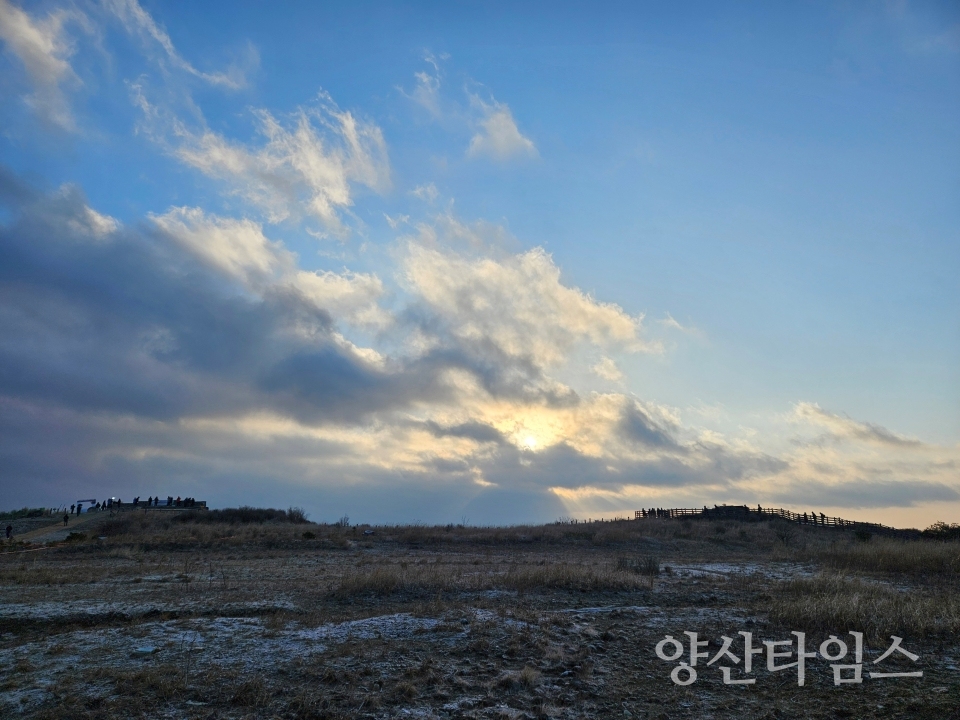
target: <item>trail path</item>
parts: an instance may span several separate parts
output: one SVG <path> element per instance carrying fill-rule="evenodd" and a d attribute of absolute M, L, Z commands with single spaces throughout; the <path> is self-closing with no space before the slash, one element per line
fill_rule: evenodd
<path fill-rule="evenodd" d="M 61 522 L 15 536 L 15 540 L 33 543 L 47 543 L 64 541 L 72 531 L 89 532 L 95 525 L 97 520 L 103 520 L 109 517 L 109 513 L 101 512 L 92 512 L 79 515 L 70 515 L 68 525 L 64 526 Z"/>

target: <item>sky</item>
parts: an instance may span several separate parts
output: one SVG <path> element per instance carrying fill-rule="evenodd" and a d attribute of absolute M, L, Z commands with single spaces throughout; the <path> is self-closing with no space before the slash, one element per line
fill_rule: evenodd
<path fill-rule="evenodd" d="M 638 508 L 757 504 L 913 527 L 960 520 L 960 6 L 953 2 L 669 3 L 302 3 L 0 0 L 0 507 L 57 506 L 82 498 L 191 496 L 215 506 L 302 506 L 315 521 L 497 525 L 628 515 Z"/>

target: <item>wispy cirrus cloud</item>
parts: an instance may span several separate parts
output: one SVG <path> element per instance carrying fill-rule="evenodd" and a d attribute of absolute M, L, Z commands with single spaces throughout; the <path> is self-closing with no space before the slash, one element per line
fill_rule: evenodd
<path fill-rule="evenodd" d="M 256 50 L 252 45 L 248 45 L 245 66 L 232 66 L 225 72 L 203 72 L 197 69 L 179 53 L 169 35 L 140 4 L 137 0 L 103 0 L 103 7 L 110 13 L 115 16 L 129 33 L 137 36 L 148 46 L 160 48 L 162 58 L 174 68 L 213 85 L 220 86 L 230 89 L 239 89 L 247 84 L 247 72 L 258 64 L 259 58 Z"/>
<path fill-rule="evenodd" d="M 400 92 L 428 112 L 431 118 L 451 128 L 467 129 L 471 135 L 465 154 L 470 159 L 483 158 L 499 162 L 520 158 L 536 158 L 539 154 L 533 141 L 521 133 L 510 107 L 505 103 L 499 102 L 491 95 L 486 99 L 476 92 L 465 90 L 467 102 L 465 107 L 454 101 L 444 98 L 442 91 L 442 77 L 441 62 L 447 57 L 439 58 L 429 54 L 423 60 L 430 66 L 429 70 L 419 71 L 414 74 L 415 84 L 409 92 L 401 88 Z"/>
<path fill-rule="evenodd" d="M 70 59 L 74 52 L 74 45 L 66 32 L 66 25 L 71 22 L 83 28 L 89 28 L 87 17 L 79 11 L 62 9 L 54 11 L 42 18 L 32 16 L 9 0 L 0 0 L 0 36 L 7 51 L 17 58 L 25 70 L 33 89 L 24 99 L 32 111 L 45 123 L 67 131 L 76 131 L 76 123 L 64 88 L 71 86 L 78 86 L 82 83 L 71 66 Z"/>
<path fill-rule="evenodd" d="M 256 206 L 271 224 L 310 217 L 320 222 L 325 231 L 341 237 L 347 233 L 340 214 L 353 204 L 351 185 L 364 185 L 376 192 L 384 192 L 391 187 L 390 166 L 386 144 L 379 126 L 356 118 L 351 112 L 339 109 L 328 95 L 321 94 L 315 106 L 299 109 L 287 117 L 278 117 L 264 109 L 253 110 L 253 114 L 263 143 L 240 143 L 205 127 L 194 129 L 164 109 L 150 103 L 139 85 L 134 85 L 134 102 L 142 109 L 144 129 L 180 161 L 221 182 L 228 193 L 238 195 Z"/>

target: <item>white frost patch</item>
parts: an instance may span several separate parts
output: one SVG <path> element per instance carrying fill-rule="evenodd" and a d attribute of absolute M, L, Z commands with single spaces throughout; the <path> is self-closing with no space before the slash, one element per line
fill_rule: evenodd
<path fill-rule="evenodd" d="M 295 610 L 295 605 L 288 601 L 256 601 L 229 603 L 213 606 L 208 603 L 181 601 L 174 603 L 140 603 L 92 601 L 68 601 L 24 603 L 0 603 L 0 618 L 45 621 L 58 620 L 87 619 L 112 616 L 137 617 L 153 613 L 200 614 L 216 611 L 222 613 L 241 614 L 260 613 L 281 610 Z"/>
<path fill-rule="evenodd" d="M 439 620 L 428 618 L 417 618 L 405 613 L 392 614 L 341 623 L 323 625 L 316 628 L 296 631 L 294 637 L 301 640 L 343 642 L 349 639 L 361 639 L 384 638 L 395 639 L 409 637 L 415 633 L 432 630 L 439 624 Z"/>
<path fill-rule="evenodd" d="M 799 577 L 810 577 L 816 574 L 815 568 L 795 563 L 717 563 L 681 564 L 669 564 L 674 576 L 683 577 L 698 577 L 748 575 L 755 575 L 765 578 L 781 580 Z"/>

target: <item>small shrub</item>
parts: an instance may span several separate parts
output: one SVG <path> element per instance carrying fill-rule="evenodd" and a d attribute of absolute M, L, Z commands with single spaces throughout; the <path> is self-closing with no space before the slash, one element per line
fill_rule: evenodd
<path fill-rule="evenodd" d="M 638 558 L 618 557 L 616 569 L 621 572 L 632 572 L 636 574 L 648 576 L 655 576 L 660 574 L 660 563 L 658 559 L 652 556 L 642 556 Z"/>
<path fill-rule="evenodd" d="M 402 698 L 406 700 L 414 700 L 418 696 L 418 692 L 416 686 L 409 682 L 402 682 L 396 686 L 396 693 Z"/>
<path fill-rule="evenodd" d="M 300 508 L 291 508 L 287 511 L 270 508 L 256 508 L 248 506 L 243 506 L 238 508 L 228 508 L 206 511 L 182 513 L 176 516 L 177 522 L 205 524 L 214 523 L 245 524 L 261 524 L 269 522 L 278 523 L 307 523 L 305 512 Z"/>
<path fill-rule="evenodd" d="M 231 700 L 231 704 L 242 707 L 253 707 L 258 708 L 266 706 L 269 702 L 269 694 L 267 689 L 263 682 L 260 678 L 254 678 L 238 685 L 234 690 Z"/>
<path fill-rule="evenodd" d="M 304 509 L 300 507 L 290 507 L 287 511 L 287 521 L 292 523 L 301 524 L 308 522 L 308 516 Z"/>
<path fill-rule="evenodd" d="M 35 518 L 44 517 L 48 512 L 46 508 L 31 508 L 25 507 L 18 510 L 14 510 L 0 513 L 0 520 L 4 521 L 9 520 L 24 518 L 30 519 Z"/>
<path fill-rule="evenodd" d="M 789 547 L 796 535 L 796 530 L 789 524 L 785 522 L 775 522 L 773 529 L 774 534 L 783 545 Z"/>
<path fill-rule="evenodd" d="M 960 524 L 948 524 L 944 522 L 937 522 L 922 531 L 922 536 L 927 538 L 939 540 L 960 540 Z"/>
<path fill-rule="evenodd" d="M 540 683 L 541 673 L 536 669 L 528 665 L 520 671 L 519 677 L 520 683 L 529 688 L 534 688 Z"/>

